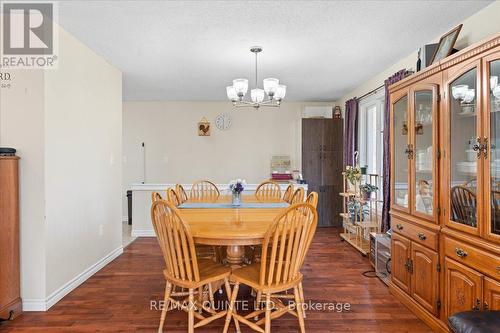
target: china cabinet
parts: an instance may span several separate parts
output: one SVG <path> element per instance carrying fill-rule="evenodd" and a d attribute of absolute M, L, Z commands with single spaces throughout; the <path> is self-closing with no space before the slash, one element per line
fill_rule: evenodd
<path fill-rule="evenodd" d="M 19 158 L 15 156 L 0 156 L 0 262 L 0 327 L 4 324 L 3 321 L 10 320 L 16 317 L 22 313 L 20 293 L 20 262 L 19 239 L 19 181 L 18 170 Z"/>
<path fill-rule="evenodd" d="M 391 291 L 436 332 L 447 332 L 447 317 L 457 312 L 468 310 L 498 309 L 500 305 L 500 139 L 497 134 L 500 130 L 500 33 L 434 64 L 422 71 L 390 86 L 391 147 L 391 223 L 394 234 L 392 241 L 392 276 Z"/>

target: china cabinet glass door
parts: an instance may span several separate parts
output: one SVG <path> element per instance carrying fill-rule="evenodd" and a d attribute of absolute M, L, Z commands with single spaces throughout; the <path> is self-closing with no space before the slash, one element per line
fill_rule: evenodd
<path fill-rule="evenodd" d="M 392 198 L 393 204 L 403 210 L 408 210 L 410 197 L 409 189 L 409 159 L 412 153 L 409 143 L 409 138 L 410 132 L 409 130 L 408 95 L 404 95 L 393 104 L 392 123 L 392 156 L 393 164 L 392 173 L 393 171 Z"/>
<path fill-rule="evenodd" d="M 413 93 L 413 116 L 414 132 L 412 133 L 413 149 L 412 167 L 413 171 L 412 180 L 412 209 L 414 213 L 432 218 L 434 212 L 435 180 L 434 181 L 436 171 L 434 166 L 435 150 L 435 141 L 437 121 L 437 86 L 431 85 L 421 87 L 417 87 Z"/>
<path fill-rule="evenodd" d="M 485 89 L 486 105 L 484 118 L 486 123 L 482 149 L 486 173 L 484 181 L 485 195 L 485 207 L 487 207 L 485 229 L 485 237 L 500 240 L 500 81 L 500 54 L 497 53 L 486 60 L 485 67 Z"/>
<path fill-rule="evenodd" d="M 480 189 L 481 151 L 480 147 L 481 141 L 479 130 L 480 122 L 480 109 L 477 102 L 478 98 L 478 74 L 477 67 L 468 69 L 449 84 L 448 98 L 449 106 L 449 146 L 447 151 L 449 164 L 448 172 L 448 198 L 449 220 L 453 226 L 470 233 L 479 234 L 478 223 L 480 215 L 478 211 L 478 205 L 480 198 Z"/>

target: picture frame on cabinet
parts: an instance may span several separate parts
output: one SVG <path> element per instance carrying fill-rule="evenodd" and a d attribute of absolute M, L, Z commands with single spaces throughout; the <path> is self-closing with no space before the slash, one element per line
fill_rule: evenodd
<path fill-rule="evenodd" d="M 452 52 L 456 41 L 461 30 L 463 25 L 461 24 L 456 27 L 441 37 L 437 47 L 429 64 L 433 64 L 449 56 Z"/>

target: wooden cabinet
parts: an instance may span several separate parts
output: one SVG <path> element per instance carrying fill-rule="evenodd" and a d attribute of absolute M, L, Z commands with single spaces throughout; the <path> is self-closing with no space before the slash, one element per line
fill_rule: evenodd
<path fill-rule="evenodd" d="M 432 222 L 436 221 L 439 196 L 438 191 L 438 154 L 439 98 L 439 85 L 441 81 L 441 74 L 435 74 L 410 87 L 401 90 L 391 95 L 391 137 L 392 157 L 391 162 L 393 173 L 391 180 L 392 193 L 391 197 L 393 209 L 402 211 Z"/>
<path fill-rule="evenodd" d="M 481 306 L 482 290 L 482 275 L 476 271 L 458 263 L 448 258 L 445 258 L 445 288 L 448 292 L 445 299 L 445 307 L 446 315 L 449 316 L 457 312 L 475 310 L 480 310 Z"/>
<path fill-rule="evenodd" d="M 411 292 L 411 296 L 426 309 L 433 314 L 437 314 L 438 302 L 438 274 L 439 266 L 438 253 L 418 244 L 419 243 L 412 242 L 411 261 L 412 267 Z"/>
<path fill-rule="evenodd" d="M 19 198 L 18 161 L 18 157 L 4 157 L 0 156 L 0 318 L 7 319 L 12 314 L 13 318 L 21 313 L 19 257 Z"/>
<path fill-rule="evenodd" d="M 438 306 L 438 274 L 439 266 L 438 253 L 429 249 L 398 234 L 394 233 L 392 237 L 392 248 L 391 252 L 392 262 L 392 283 L 396 285 L 419 303 L 424 308 L 432 314 L 437 314 Z"/>
<path fill-rule="evenodd" d="M 393 234 L 392 239 L 391 257 L 392 265 L 392 282 L 404 291 L 410 294 L 411 282 L 411 277 L 409 269 L 409 261 L 411 254 L 411 242 L 407 239 L 397 234 Z"/>
<path fill-rule="evenodd" d="M 307 118 L 302 120 L 302 170 L 304 178 L 308 183 L 308 191 L 317 191 L 319 195 L 318 206 L 318 226 L 322 227 L 333 226 L 340 226 L 341 222 L 339 218 L 339 214 L 342 210 L 342 202 L 338 195 L 342 190 L 342 179 L 341 175 L 343 166 L 343 123 L 342 119 L 311 119 Z"/>
<path fill-rule="evenodd" d="M 391 205 L 392 227 L 396 235 L 393 240 L 393 276 L 391 289 L 422 319 L 437 331 L 446 331 L 447 317 L 459 311 L 494 309 L 500 308 L 500 57 L 500 33 L 442 60 L 390 87 L 391 139 Z M 408 278 L 404 271 L 408 267 L 414 271 Z M 410 248 L 409 264 L 404 258 Z"/>
<path fill-rule="evenodd" d="M 483 307 L 484 310 L 491 310 L 500 311 L 500 283 L 492 279 L 486 277 L 484 278 Z"/>

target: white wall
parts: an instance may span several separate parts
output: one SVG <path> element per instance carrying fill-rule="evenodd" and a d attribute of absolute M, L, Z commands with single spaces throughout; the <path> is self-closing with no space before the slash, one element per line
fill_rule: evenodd
<path fill-rule="evenodd" d="M 45 235 L 46 225 L 44 217 L 45 213 L 44 196 L 44 175 L 45 171 L 44 160 L 45 147 L 44 142 L 44 70 L 14 70 L 9 72 L 12 77 L 11 89 L 0 89 L 0 146 L 16 148 L 21 159 L 19 164 L 20 190 L 20 218 L 21 294 L 26 300 L 37 299 L 45 297 Z"/>
<path fill-rule="evenodd" d="M 301 113 L 305 105 L 334 105 L 326 103 L 302 103 L 285 101 L 280 109 L 259 109 L 247 108 L 235 109 L 230 102 L 124 102 L 123 125 L 123 184 L 125 190 L 131 183 L 143 181 L 143 161 L 141 143 L 146 142 L 146 183 L 191 183 L 196 180 L 204 178 L 210 179 L 217 183 L 226 183 L 233 178 L 244 178 L 251 183 L 259 183 L 270 176 L 270 164 L 271 156 L 277 154 L 291 155 L 293 168 L 301 169 L 301 130 L 300 125 Z M 215 117 L 224 111 L 232 116 L 232 127 L 226 131 L 220 131 L 215 126 Z M 197 133 L 197 123 L 205 116 L 211 123 L 212 132 L 210 137 L 200 137 Z"/>
<path fill-rule="evenodd" d="M 456 44 L 456 49 L 462 49 L 490 36 L 496 33 L 500 32 L 500 1 L 496 1 L 479 11 L 462 22 L 458 22 L 456 25 L 462 23 L 463 26 Z M 396 72 L 404 68 L 415 70 L 416 66 L 418 48 L 423 45 L 415 45 L 415 52 L 409 55 L 388 68 L 383 70 L 377 75 L 372 78 L 367 80 L 362 84 L 341 98 L 338 103 L 344 110 L 346 101 L 351 98 L 360 96 L 382 85 L 386 79 Z M 434 40 L 430 40 L 429 43 L 437 42 L 441 36 L 435 36 Z M 446 33 L 448 31 L 443 31 L 442 34 Z M 450 31 L 453 27 L 449 27 Z"/>
<path fill-rule="evenodd" d="M 46 279 L 48 296 L 69 281 L 104 257 L 121 246 L 121 167 L 122 81 L 121 72 L 65 31 L 61 29 L 59 33 L 59 62 L 57 70 L 48 70 L 45 75 L 46 93 L 45 103 L 46 115 L 45 119 L 46 147 L 45 161 L 46 167 L 47 261 L 47 275 Z"/>
<path fill-rule="evenodd" d="M 59 28 L 59 68 L 49 70 L 8 70 L 12 75 L 12 89 L 0 89 L 0 145 L 16 148 L 20 157 L 21 249 L 21 294 L 24 310 L 45 310 L 66 294 L 121 251 L 121 173 L 122 83 L 121 72 L 109 64 L 65 31 Z"/>

